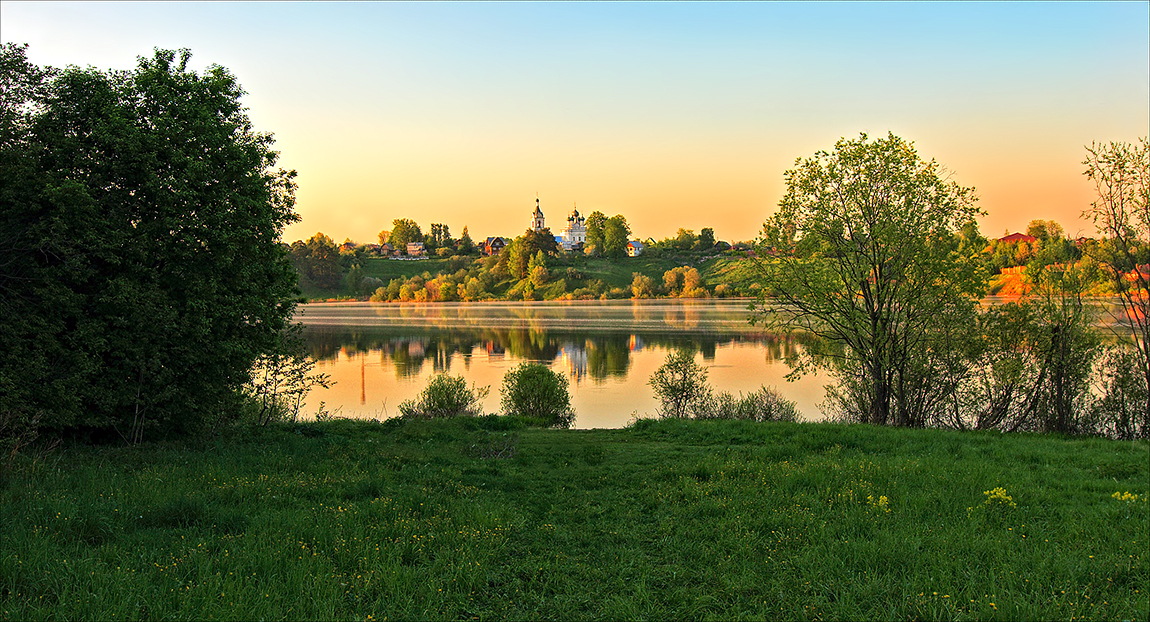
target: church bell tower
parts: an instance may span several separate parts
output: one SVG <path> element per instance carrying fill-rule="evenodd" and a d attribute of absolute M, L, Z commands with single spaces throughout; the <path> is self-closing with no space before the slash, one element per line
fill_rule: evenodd
<path fill-rule="evenodd" d="M 532 218 L 531 228 L 535 231 L 540 231 L 545 228 L 545 220 L 543 212 L 541 211 L 539 198 L 537 196 L 535 209 Z"/>

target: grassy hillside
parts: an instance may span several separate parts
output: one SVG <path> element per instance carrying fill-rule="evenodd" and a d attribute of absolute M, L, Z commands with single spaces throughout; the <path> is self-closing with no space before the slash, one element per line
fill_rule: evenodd
<path fill-rule="evenodd" d="M 377 278 L 386 283 L 394 278 L 408 278 L 428 272 L 434 275 L 444 272 L 454 272 L 457 268 L 451 259 L 437 258 L 429 258 L 418 260 L 399 260 L 379 258 L 366 258 L 363 263 L 364 275 Z"/>
<path fill-rule="evenodd" d="M 375 423 L 336 421 L 238 432 L 194 447 L 158 444 L 127 448 L 72 448 L 21 462 L 0 487 L 0 619 L 228 618 L 238 619 L 1148 619 L 1150 448 L 1146 443 L 818 424 L 681 421 L 644 422 L 625 430 L 562 431 L 523 429 L 505 418 Z"/>
<path fill-rule="evenodd" d="M 549 287 L 541 289 L 542 293 L 558 296 L 568 291 L 592 285 L 594 281 L 602 281 L 607 289 L 617 288 L 626 290 L 626 297 L 630 296 L 630 286 L 635 272 L 651 277 L 658 286 L 662 285 L 664 272 L 683 265 L 699 268 L 710 290 L 722 282 L 739 283 L 737 291 L 732 289 L 731 294 L 750 291 L 747 287 L 753 277 L 744 261 L 730 257 L 715 257 L 703 258 L 694 253 L 651 253 L 640 257 L 613 259 L 564 256 L 553 258 L 549 267 L 554 277 L 565 279 L 566 290 L 551 292 Z M 377 278 L 386 283 L 395 278 L 407 279 L 427 273 L 432 276 L 443 273 L 451 274 L 463 267 L 469 267 L 473 264 L 465 258 L 448 259 L 400 260 L 369 258 L 363 264 L 364 276 Z M 315 290 L 303 292 L 306 297 L 319 298 L 347 295 L 346 291 L 326 291 Z M 518 279 L 501 281 L 492 292 L 503 297 Z M 567 269 L 573 270 L 578 277 L 571 277 Z"/>

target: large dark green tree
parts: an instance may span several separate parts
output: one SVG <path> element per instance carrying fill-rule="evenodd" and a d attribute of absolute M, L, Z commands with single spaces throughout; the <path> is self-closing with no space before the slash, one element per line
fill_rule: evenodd
<path fill-rule="evenodd" d="M 228 416 L 257 356 L 274 348 L 293 311 L 295 276 L 279 238 L 284 227 L 294 221 L 294 173 L 278 169 L 271 135 L 255 132 L 239 99 L 244 93 L 228 70 L 214 65 L 199 73 L 188 68 L 190 52 L 158 50 L 127 73 L 75 68 L 49 72 L 27 62 L 24 47 L 6 44 L 0 49 L 2 93 L 0 229 L 0 290 L 0 414 L 11 426 L 139 440 L 149 436 L 187 432 Z"/>
<path fill-rule="evenodd" d="M 909 426 L 926 426 L 952 396 L 963 374 L 962 347 L 972 336 L 959 334 L 974 324 L 974 305 L 983 285 L 975 250 L 965 249 L 959 231 L 969 230 L 977 213 L 973 191 L 949 181 L 936 162 L 921 160 L 913 145 L 892 134 L 873 141 L 864 134 L 854 140 L 840 140 L 831 152 L 821 151 L 785 172 L 786 192 L 775 215 L 764 224 L 765 246 L 774 259 L 765 264 L 768 288 L 790 313 L 777 313 L 773 306 L 766 306 L 764 318 L 781 321 L 785 327 L 824 337 L 809 349 L 809 363 L 828 369 L 840 382 L 828 392 L 832 406 L 847 418 L 870 423 Z"/>
<path fill-rule="evenodd" d="M 301 287 L 332 289 L 338 287 L 344 276 L 343 262 L 338 247 L 331 238 L 320 231 L 306 241 L 295 241 L 290 248 L 291 260 L 298 273 Z"/>

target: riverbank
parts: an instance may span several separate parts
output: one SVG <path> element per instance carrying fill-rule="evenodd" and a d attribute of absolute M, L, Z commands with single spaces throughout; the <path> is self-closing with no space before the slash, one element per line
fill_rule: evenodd
<path fill-rule="evenodd" d="M 356 274 L 359 284 L 355 289 L 346 278 L 338 286 L 327 288 L 304 286 L 301 293 L 306 301 L 368 300 L 435 302 L 439 301 L 528 300 L 593 300 L 638 298 L 725 297 L 756 297 L 761 290 L 760 276 L 753 259 L 742 254 L 704 254 L 692 252 L 662 252 L 621 259 L 593 258 L 580 255 L 566 255 L 550 258 L 545 274 L 529 279 L 522 279 L 496 268 L 497 259 L 465 256 L 442 258 L 425 258 L 418 261 L 380 258 L 364 258 Z M 667 290 L 666 272 L 677 269 L 694 269 L 699 281 L 692 290 L 684 294 L 681 282 Z M 636 274 L 651 280 L 637 292 L 633 287 Z"/>
<path fill-rule="evenodd" d="M 3 619 L 224 618 L 233 619 L 622 619 L 645 618 L 798 619 L 1145 619 L 1148 614 L 1148 444 L 1104 440 L 810 424 L 686 421 L 643 422 L 627 429 L 575 431 L 520 429 L 505 418 L 384 423 L 340 421 L 235 431 L 195 444 L 154 444 L 125 448 L 73 448 L 17 462 L 18 472 L 1 486 L 0 615 Z"/>

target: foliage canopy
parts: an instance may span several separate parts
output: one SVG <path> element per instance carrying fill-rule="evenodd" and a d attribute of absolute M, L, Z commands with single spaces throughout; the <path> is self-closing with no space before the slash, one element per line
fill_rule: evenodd
<path fill-rule="evenodd" d="M 3 91 L 1 135 L 0 286 L 0 410 L 7 418 L 43 429 L 84 431 L 136 440 L 154 433 L 178 433 L 206 424 L 231 409 L 257 355 L 273 350 L 294 308 L 295 276 L 278 236 L 294 220 L 294 172 L 278 169 L 271 135 L 255 131 L 239 100 L 244 93 L 228 70 L 214 65 L 199 73 L 188 68 L 190 52 L 158 50 L 127 73 L 70 67 L 61 71 L 37 68 L 26 61 L 25 47 L 6 43 L 0 50 Z"/>
<path fill-rule="evenodd" d="M 823 337 L 822 346 L 811 349 L 805 363 L 827 367 L 841 382 L 831 394 L 832 407 L 848 418 L 872 423 L 917 426 L 925 425 L 927 414 L 953 393 L 953 344 L 961 339 L 954 333 L 972 325 L 973 301 L 984 285 L 975 252 L 963 249 L 958 231 L 972 227 L 976 210 L 974 191 L 947 180 L 936 162 L 922 160 L 912 145 L 893 134 L 872 141 L 863 133 L 857 140 L 839 139 L 832 152 L 820 151 L 784 173 L 787 189 L 775 215 L 765 223 L 763 241 L 770 259 L 762 264 L 769 288 L 791 313 L 759 316 L 781 322 L 787 329 L 807 331 Z"/>

